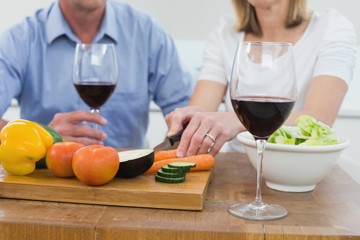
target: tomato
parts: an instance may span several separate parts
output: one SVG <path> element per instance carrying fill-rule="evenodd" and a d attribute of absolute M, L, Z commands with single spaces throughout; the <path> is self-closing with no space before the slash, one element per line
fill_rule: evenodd
<path fill-rule="evenodd" d="M 96 186 L 105 184 L 111 181 L 115 176 L 118 170 L 120 165 L 119 156 L 117 150 L 113 148 L 108 146 L 96 145 L 90 145 L 80 149 L 75 153 L 73 157 L 72 166 L 75 176 L 82 182 L 88 185 Z"/>
<path fill-rule="evenodd" d="M 55 176 L 60 177 L 73 177 L 75 176 L 72 168 L 72 159 L 75 152 L 86 145 L 83 145 L 83 144 L 75 142 L 59 142 L 55 143 L 49 148 L 47 152 L 45 162 L 46 160 L 46 165 L 50 172 L 52 172 Z"/>

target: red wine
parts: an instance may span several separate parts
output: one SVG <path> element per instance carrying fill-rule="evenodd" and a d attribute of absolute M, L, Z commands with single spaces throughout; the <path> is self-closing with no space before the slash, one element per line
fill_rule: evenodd
<path fill-rule="evenodd" d="M 112 83 L 101 83 L 87 82 L 83 82 L 78 84 L 74 84 L 80 96 L 87 105 L 92 108 L 99 108 L 106 102 L 113 92 L 115 88 L 116 85 Z"/>
<path fill-rule="evenodd" d="M 284 98 L 268 97 L 261 97 L 246 96 L 242 97 L 231 99 L 232 105 L 239 119 L 246 129 L 256 138 L 262 139 L 266 139 L 274 132 L 283 124 L 290 114 L 295 102 L 293 99 Z"/>

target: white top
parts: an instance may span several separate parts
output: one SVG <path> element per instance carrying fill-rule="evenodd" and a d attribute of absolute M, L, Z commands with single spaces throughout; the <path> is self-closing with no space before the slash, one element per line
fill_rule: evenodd
<path fill-rule="evenodd" d="M 316 76 L 323 75 L 329 75 L 338 77 L 349 84 L 352 79 L 355 66 L 356 54 L 356 44 L 357 40 L 354 28 L 350 21 L 333 9 L 329 9 L 322 12 L 313 12 L 309 25 L 303 35 L 294 46 L 294 50 L 298 93 L 298 97 L 293 110 L 297 110 L 302 108 L 308 88 L 312 79 Z M 218 26 L 211 32 L 205 49 L 202 67 L 199 79 L 215 81 L 227 85 L 230 78 L 232 62 L 238 41 L 243 41 L 245 33 L 241 32 L 235 32 L 234 27 L 235 19 L 228 17 L 222 17 L 219 22 Z M 240 143 L 235 139 L 228 144 L 228 151 L 243 151 Z M 225 100 L 226 110 L 233 111 L 230 101 L 229 92 L 226 93 Z"/>

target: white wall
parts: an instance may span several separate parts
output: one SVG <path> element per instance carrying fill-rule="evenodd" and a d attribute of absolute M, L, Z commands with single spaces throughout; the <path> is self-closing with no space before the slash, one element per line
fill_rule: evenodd
<path fill-rule="evenodd" d="M 156 18 L 175 39 L 184 39 L 201 40 L 206 39 L 208 33 L 215 25 L 220 16 L 225 15 L 233 15 L 233 10 L 231 4 L 231 0 L 194 0 L 185 0 L 181 1 L 175 0 L 123 0 L 121 1 L 126 2 L 139 9 L 149 13 Z M 308 0 L 308 4 L 309 8 L 317 10 L 331 7 L 335 8 L 350 19 L 354 24 L 359 37 L 360 39 L 360 16 L 358 13 L 358 9 L 360 9 L 360 0 Z"/>
<path fill-rule="evenodd" d="M 130 4 L 138 9 L 146 12 L 150 14 L 176 39 L 180 39 L 203 40 L 207 38 L 209 32 L 216 24 L 220 16 L 225 15 L 233 15 L 233 10 L 231 4 L 231 0 L 185 0 L 181 1 L 175 0 L 118 0 Z M 37 8 L 47 5 L 54 0 L 12 0 L 5 3 L 0 9 L 0 31 L 1 31 L 23 18 L 26 15 L 32 14 Z M 357 13 L 360 8 L 360 0 L 308 0 L 309 7 L 313 9 L 324 9 L 330 7 L 334 7 L 349 18 L 354 24 L 360 39 L 360 14 Z"/>
<path fill-rule="evenodd" d="M 358 38 L 358 42 L 360 42 L 360 15 L 358 12 L 358 10 L 360 6 L 360 1 L 358 0 L 309 0 L 308 2 L 309 7 L 316 10 L 330 8 L 334 8 L 347 17 L 354 25 Z"/>
<path fill-rule="evenodd" d="M 0 31 L 4 30 L 15 23 L 23 19 L 25 16 L 32 15 L 36 9 L 46 6 L 51 2 L 53 1 L 49 0 L 12 0 L 10 1 L 2 1 L 2 3 L 0 9 Z"/>

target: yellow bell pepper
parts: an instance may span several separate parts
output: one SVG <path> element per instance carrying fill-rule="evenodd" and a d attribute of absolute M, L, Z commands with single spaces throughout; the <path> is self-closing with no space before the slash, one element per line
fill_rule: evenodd
<path fill-rule="evenodd" d="M 26 175 L 31 173 L 35 170 L 36 162 L 43 158 L 46 154 L 47 150 L 53 143 L 53 137 L 47 130 L 35 122 L 21 119 L 17 119 L 9 122 L 0 132 L 0 139 L 1 143 L 0 148 L 0 162 L 5 171 L 13 175 Z"/>

